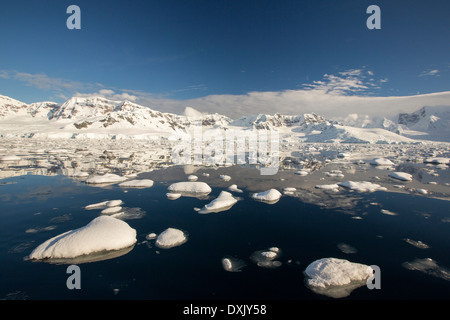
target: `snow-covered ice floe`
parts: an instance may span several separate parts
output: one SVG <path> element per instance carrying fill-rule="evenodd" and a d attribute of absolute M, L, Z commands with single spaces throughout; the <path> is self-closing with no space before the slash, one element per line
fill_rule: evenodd
<path fill-rule="evenodd" d="M 243 192 L 242 190 L 238 188 L 236 184 L 233 184 L 229 186 L 228 189 L 229 191 L 241 193 Z"/>
<path fill-rule="evenodd" d="M 402 172 L 392 172 L 388 175 L 391 177 L 395 179 L 397 179 L 403 181 L 411 181 L 412 179 L 412 175 L 408 173 Z"/>
<path fill-rule="evenodd" d="M 88 184 L 111 184 L 123 182 L 127 180 L 127 178 L 114 174 L 106 173 L 108 174 L 100 175 L 95 175 L 88 178 L 84 181 Z"/>
<path fill-rule="evenodd" d="M 428 158 L 424 159 L 423 163 L 440 164 L 449 164 L 450 162 L 450 158 L 440 157 L 431 157 L 433 158 Z"/>
<path fill-rule="evenodd" d="M 370 161 L 371 166 L 372 165 L 377 166 L 393 166 L 394 164 L 391 160 L 384 158 L 375 158 Z"/>
<path fill-rule="evenodd" d="M 179 193 L 172 193 L 168 192 L 170 193 L 166 193 L 166 197 L 170 200 L 175 200 L 181 197 L 181 194 Z"/>
<path fill-rule="evenodd" d="M 187 237 L 185 233 L 181 230 L 174 228 L 168 228 L 158 235 L 155 243 L 157 247 L 165 249 L 167 249 L 182 245 L 183 244 L 187 241 Z"/>
<path fill-rule="evenodd" d="M 275 203 L 280 199 L 282 195 L 278 190 L 274 189 L 270 189 L 262 192 L 252 194 L 252 198 L 256 200 L 262 201 L 270 204 Z"/>
<path fill-rule="evenodd" d="M 238 201 L 237 199 L 233 197 L 231 193 L 222 190 L 218 197 L 206 205 L 197 212 L 201 214 L 202 214 L 225 211 L 229 209 Z"/>
<path fill-rule="evenodd" d="M 345 181 L 347 182 L 338 183 L 339 186 L 343 187 L 360 192 L 368 192 L 381 191 L 385 191 L 388 189 L 377 184 L 366 181 L 362 181 L 358 182 L 354 181 Z"/>
<path fill-rule="evenodd" d="M 206 183 L 204 182 L 191 181 L 187 182 L 179 182 L 171 184 L 168 188 L 168 189 L 171 193 L 190 194 L 209 194 L 212 190 L 210 186 Z"/>
<path fill-rule="evenodd" d="M 445 280 L 450 281 L 450 269 L 440 265 L 434 260 L 432 258 L 428 258 L 418 259 L 418 258 L 412 261 L 405 262 L 401 265 L 405 268 L 409 270 L 419 271 L 429 275 L 444 279 Z"/>
<path fill-rule="evenodd" d="M 337 184 L 327 184 L 323 185 L 316 185 L 315 188 L 318 189 L 328 190 L 336 192 L 340 191 L 339 190 L 339 185 Z"/>
<path fill-rule="evenodd" d="M 92 204 L 85 206 L 84 208 L 87 210 L 99 209 L 111 207 L 115 207 L 119 206 L 123 204 L 123 201 L 119 199 L 117 200 L 110 200 Z"/>
<path fill-rule="evenodd" d="M 45 260 L 49 262 L 53 262 L 60 263 L 62 259 L 74 259 L 81 256 L 77 263 L 88 262 L 101 260 L 124 254 L 123 248 L 128 253 L 136 242 L 136 230 L 132 228 L 125 222 L 109 216 L 99 216 L 83 227 L 65 232 L 46 241 L 34 249 L 28 257 L 31 260 Z M 109 252 L 121 250 L 120 252 Z"/>
<path fill-rule="evenodd" d="M 366 284 L 368 278 L 373 275 L 373 270 L 370 266 L 349 261 L 344 259 L 332 258 L 324 258 L 315 261 L 308 265 L 304 272 L 307 277 L 307 284 L 310 289 L 316 293 L 335 298 L 342 298 L 348 296 L 353 290 Z"/>
<path fill-rule="evenodd" d="M 123 182 L 118 185 L 121 187 L 140 188 L 148 188 L 153 186 L 154 182 L 153 180 L 147 179 L 134 179 L 136 180 L 131 180 Z"/>

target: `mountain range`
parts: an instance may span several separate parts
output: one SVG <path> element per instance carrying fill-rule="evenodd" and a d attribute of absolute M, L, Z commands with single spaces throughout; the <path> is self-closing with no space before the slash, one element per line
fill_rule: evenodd
<path fill-rule="evenodd" d="M 116 101 L 97 96 L 81 97 L 73 97 L 61 104 L 53 102 L 40 102 L 27 104 L 9 97 L 0 95 L 0 137 L 57 138 L 111 138 L 120 139 L 124 138 L 143 139 L 167 136 L 176 133 L 185 133 L 195 125 L 201 124 L 203 129 L 228 129 L 233 128 L 243 130 L 253 129 L 262 130 L 279 130 L 283 137 L 298 138 L 299 141 L 310 142 L 369 143 L 414 143 L 418 141 L 435 141 L 450 142 L 450 106 L 434 107 L 425 106 L 413 113 L 400 113 L 396 119 L 374 118 L 354 114 L 341 121 L 334 121 L 313 113 L 294 115 L 282 115 L 277 113 L 273 115 L 260 114 L 244 116 L 234 119 L 218 114 L 207 114 L 201 113 L 190 107 L 186 108 L 185 115 L 160 112 L 129 101 Z"/>

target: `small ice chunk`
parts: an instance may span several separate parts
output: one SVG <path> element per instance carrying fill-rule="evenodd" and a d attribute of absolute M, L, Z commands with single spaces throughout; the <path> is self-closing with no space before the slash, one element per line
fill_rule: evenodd
<path fill-rule="evenodd" d="M 241 259 L 236 258 L 227 256 L 229 257 L 226 257 L 222 258 L 221 263 L 222 261 L 222 265 L 225 271 L 232 272 L 239 272 L 243 270 L 240 270 L 246 266 L 246 263 Z"/>
<path fill-rule="evenodd" d="M 112 200 L 108 201 L 104 204 L 108 207 L 114 207 L 119 206 L 124 203 L 123 202 L 122 200 Z"/>
<path fill-rule="evenodd" d="M 256 193 L 255 192 L 252 196 L 253 199 L 271 203 L 271 202 L 275 202 L 279 200 L 280 199 L 282 195 L 278 190 L 274 189 L 270 189 L 262 192 Z"/>
<path fill-rule="evenodd" d="M 152 240 L 157 238 L 157 234 L 155 233 L 148 233 L 150 234 L 146 235 L 146 239 L 148 240 Z"/>
<path fill-rule="evenodd" d="M 285 187 L 284 189 L 283 187 L 283 192 L 294 192 L 298 190 L 294 187 Z"/>
<path fill-rule="evenodd" d="M 422 249 L 426 249 L 431 248 L 428 245 L 419 240 L 420 241 L 416 241 L 408 238 L 402 239 L 409 244 L 410 244 L 418 248 Z"/>
<path fill-rule="evenodd" d="M 423 161 L 424 163 L 439 164 L 449 164 L 450 162 L 450 158 L 440 157 L 430 157 L 432 158 L 427 158 Z"/>
<path fill-rule="evenodd" d="M 357 253 L 357 249 L 347 244 L 343 243 L 339 243 L 337 246 L 339 250 L 346 254 L 352 254 Z"/>
<path fill-rule="evenodd" d="M 154 183 L 153 180 L 147 179 L 135 179 L 137 180 L 132 180 L 123 182 L 118 185 L 121 187 L 128 187 L 141 188 L 145 188 L 152 187 Z"/>
<path fill-rule="evenodd" d="M 231 178 L 229 175 L 220 175 L 220 179 L 224 181 L 228 181 L 232 179 Z"/>
<path fill-rule="evenodd" d="M 87 225 L 78 229 L 65 232 L 46 241 L 34 249 L 29 256 L 29 259 L 34 260 L 68 258 L 74 258 L 82 255 L 86 255 L 97 252 L 105 251 L 118 250 L 132 246 L 136 243 L 136 230 L 130 227 L 126 222 L 107 216 L 99 216 L 93 220 Z"/>
<path fill-rule="evenodd" d="M 324 185 L 316 185 L 315 188 L 320 189 L 335 191 L 338 191 L 339 189 L 339 185 L 337 184 L 326 184 Z"/>
<path fill-rule="evenodd" d="M 441 278 L 445 280 L 450 281 L 450 271 L 448 268 L 441 266 L 434 260 L 430 258 L 426 258 L 422 259 L 416 259 L 410 262 L 405 262 L 401 265 L 405 268 L 409 270 L 413 270 L 420 271 L 426 274 Z"/>
<path fill-rule="evenodd" d="M 214 212 L 218 212 L 227 210 L 231 208 L 238 200 L 233 197 L 231 193 L 224 191 L 222 191 L 217 198 L 212 201 L 199 210 L 198 212 L 202 214 Z"/>
<path fill-rule="evenodd" d="M 335 298 L 340 298 L 348 296 L 355 289 L 366 284 L 366 282 L 369 276 L 373 275 L 373 270 L 370 266 L 358 263 L 354 263 L 344 259 L 332 258 L 324 258 L 315 261 L 308 265 L 304 272 L 308 278 L 307 283 L 310 289 L 317 293 L 329 296 Z"/>
<path fill-rule="evenodd" d="M 236 184 L 233 184 L 229 186 L 228 189 L 229 191 L 241 193 L 243 192 L 242 190 L 238 188 Z"/>
<path fill-rule="evenodd" d="M 398 214 L 389 210 L 383 209 L 381 209 L 381 213 L 388 215 L 394 216 L 398 215 Z"/>
<path fill-rule="evenodd" d="M 183 244 L 187 241 L 187 237 L 183 231 L 175 228 L 168 228 L 158 235 L 155 244 L 160 248 L 167 249 L 182 245 Z"/>
<path fill-rule="evenodd" d="M 306 170 L 299 170 L 294 173 L 301 176 L 305 176 L 309 174 L 310 173 Z"/>
<path fill-rule="evenodd" d="M 269 268 L 275 268 L 280 266 L 283 264 L 279 261 L 275 259 L 279 258 L 281 255 L 281 250 L 277 247 L 271 247 L 271 248 L 263 250 L 259 250 L 252 253 L 250 257 L 250 259 L 260 267 Z"/>
<path fill-rule="evenodd" d="M 128 179 L 126 177 L 122 177 L 115 174 L 106 173 L 108 174 L 100 175 L 95 175 L 88 178 L 85 182 L 88 184 L 106 184 L 123 182 L 124 181 Z"/>
<path fill-rule="evenodd" d="M 181 194 L 179 193 L 166 193 L 166 197 L 170 200 L 175 200 L 181 197 Z"/>
<path fill-rule="evenodd" d="M 412 175 L 408 173 L 402 172 L 392 172 L 388 175 L 391 177 L 402 181 L 411 181 L 412 179 Z"/>
<path fill-rule="evenodd" d="M 168 188 L 168 190 L 175 193 L 204 193 L 209 194 L 212 190 L 210 186 L 204 182 L 178 182 L 171 184 Z"/>
<path fill-rule="evenodd" d="M 420 194 L 424 194 L 422 195 L 428 194 L 428 190 L 424 189 L 417 189 L 416 192 Z"/>
<path fill-rule="evenodd" d="M 15 155 L 7 155 L 2 157 L 1 156 L 0 161 L 5 162 L 13 161 L 17 161 L 21 160 L 21 158 Z"/>
<path fill-rule="evenodd" d="M 188 181 L 197 181 L 198 179 L 199 178 L 195 175 L 190 175 L 187 177 Z"/>
<path fill-rule="evenodd" d="M 370 161 L 371 166 L 372 165 L 377 166 L 391 166 L 395 164 L 390 160 L 385 158 L 375 158 Z"/>

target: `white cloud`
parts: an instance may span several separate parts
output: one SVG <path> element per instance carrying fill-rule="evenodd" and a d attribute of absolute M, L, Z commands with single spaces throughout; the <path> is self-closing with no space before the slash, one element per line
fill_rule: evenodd
<path fill-rule="evenodd" d="M 424 71 L 419 75 L 419 77 L 430 76 L 439 76 L 439 70 L 437 69 L 429 70 L 431 69 Z"/>

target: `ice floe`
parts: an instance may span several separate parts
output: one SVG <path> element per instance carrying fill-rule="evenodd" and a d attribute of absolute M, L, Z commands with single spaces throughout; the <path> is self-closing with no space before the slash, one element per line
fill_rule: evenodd
<path fill-rule="evenodd" d="M 331 258 L 324 258 L 315 261 L 308 265 L 304 272 L 307 277 L 307 284 L 310 289 L 316 293 L 329 296 L 335 298 L 342 298 L 348 296 L 353 290 L 366 284 L 368 278 L 373 275 L 373 271 L 371 267 L 367 265 L 351 262 L 345 259 Z"/>
<path fill-rule="evenodd" d="M 119 206 L 123 204 L 123 201 L 119 199 L 120 200 L 110 200 L 92 204 L 85 206 L 84 209 L 89 210 L 106 208 L 107 207 L 114 207 Z"/>
<path fill-rule="evenodd" d="M 393 166 L 394 164 L 391 160 L 384 158 L 375 158 L 370 161 L 371 166 L 372 165 L 377 166 Z"/>
<path fill-rule="evenodd" d="M 366 181 L 359 181 L 361 182 L 354 181 L 347 181 L 345 182 L 338 183 L 339 186 L 343 187 L 360 192 L 368 192 L 381 191 L 385 191 L 388 189 L 380 185 Z"/>
<path fill-rule="evenodd" d="M 198 179 L 199 178 L 195 175 L 189 175 L 187 178 L 188 181 L 197 181 Z"/>
<path fill-rule="evenodd" d="M 225 211 L 231 208 L 238 200 L 234 198 L 232 194 L 226 191 L 221 191 L 221 192 L 218 197 L 206 205 L 198 211 L 200 214 L 204 214 L 208 213 Z"/>
<path fill-rule="evenodd" d="M 386 215 L 397 216 L 398 214 L 389 210 L 385 209 L 381 209 L 380 212 Z"/>
<path fill-rule="evenodd" d="M 330 190 L 336 192 L 340 191 L 339 190 L 339 185 L 337 184 L 327 184 L 323 185 L 316 185 L 315 188 L 317 189 Z"/>
<path fill-rule="evenodd" d="M 124 187 L 141 188 L 148 188 L 153 186 L 154 182 L 153 180 L 147 179 L 134 179 L 136 180 L 131 180 L 123 182 L 119 184 L 120 187 Z"/>
<path fill-rule="evenodd" d="M 274 203 L 278 201 L 281 197 L 282 195 L 278 190 L 274 189 L 270 189 L 262 192 L 252 194 L 252 197 L 253 199 L 269 203 Z"/>
<path fill-rule="evenodd" d="M 277 247 L 270 247 L 270 248 L 262 250 L 258 250 L 254 252 L 250 255 L 250 258 L 257 266 L 267 268 L 276 268 L 281 266 L 282 265 L 281 261 L 275 260 L 278 259 L 281 255 L 281 250 Z"/>
<path fill-rule="evenodd" d="M 421 249 L 426 249 L 430 248 L 429 245 L 426 244 L 419 240 L 418 241 L 407 238 L 402 239 L 407 243 Z"/>
<path fill-rule="evenodd" d="M 357 253 L 357 249 L 350 245 L 343 243 L 339 243 L 337 246 L 339 250 L 346 254 L 353 254 Z"/>
<path fill-rule="evenodd" d="M 244 260 L 238 258 L 227 256 L 223 258 L 222 257 L 221 263 L 222 261 L 222 267 L 223 267 L 225 271 L 232 272 L 239 272 L 246 266 L 246 262 L 245 264 Z"/>
<path fill-rule="evenodd" d="M 183 244 L 187 241 L 187 237 L 185 233 L 181 230 L 174 228 L 168 228 L 162 232 L 158 235 L 155 242 L 156 246 L 160 248 L 167 249 L 182 245 Z"/>
<path fill-rule="evenodd" d="M 449 164 L 450 162 L 450 158 L 440 157 L 430 157 L 432 158 L 427 158 L 423 161 L 424 163 L 439 164 Z"/>
<path fill-rule="evenodd" d="M 133 246 L 136 242 L 136 230 L 130 227 L 126 222 L 107 216 L 99 216 L 83 227 L 63 233 L 44 242 L 33 250 L 29 256 L 29 259 L 34 260 L 57 259 L 66 259 L 75 258 L 80 256 L 89 255 L 106 251 L 115 251 Z M 93 259 L 97 260 L 99 257 L 97 256 Z"/>
<path fill-rule="evenodd" d="M 179 182 L 171 184 L 168 188 L 169 191 L 173 193 L 194 193 L 209 194 L 212 190 L 210 186 L 207 183 L 203 182 L 195 182 L 189 181 L 191 182 Z"/>
<path fill-rule="evenodd" d="M 401 265 L 405 268 L 409 270 L 420 271 L 426 274 L 441 278 L 445 280 L 450 281 L 450 270 L 447 268 L 439 265 L 436 261 L 431 258 L 424 258 L 422 259 L 416 259 L 412 261 L 405 262 Z"/>
<path fill-rule="evenodd" d="M 110 215 L 115 214 L 121 211 L 122 209 L 122 207 L 120 206 L 112 206 L 114 207 L 109 207 L 105 209 L 104 208 L 101 212 L 101 214 L 106 215 Z"/>
<path fill-rule="evenodd" d="M 166 197 L 170 200 L 175 200 L 181 197 L 181 194 L 179 193 L 172 193 L 168 192 L 170 193 L 166 193 Z"/>
<path fill-rule="evenodd" d="M 244 191 L 240 189 L 239 189 L 236 184 L 233 184 L 229 186 L 228 189 L 229 191 L 241 193 Z"/>
<path fill-rule="evenodd" d="M 232 179 L 231 178 L 229 175 L 220 175 L 220 179 L 224 181 L 228 181 Z"/>
<path fill-rule="evenodd" d="M 403 181 L 411 181 L 412 179 L 412 175 L 408 173 L 402 172 L 392 172 L 388 175 L 391 177 L 395 179 L 397 179 Z"/>
<path fill-rule="evenodd" d="M 127 180 L 127 178 L 125 177 L 119 176 L 115 174 L 107 173 L 108 174 L 100 175 L 95 175 L 88 178 L 85 182 L 88 184 L 110 184 L 119 183 Z"/>

